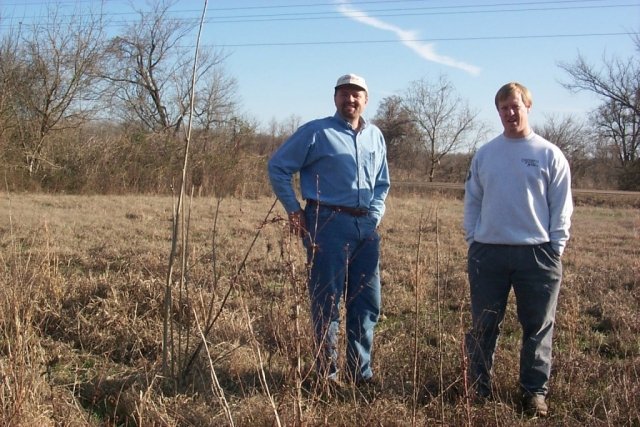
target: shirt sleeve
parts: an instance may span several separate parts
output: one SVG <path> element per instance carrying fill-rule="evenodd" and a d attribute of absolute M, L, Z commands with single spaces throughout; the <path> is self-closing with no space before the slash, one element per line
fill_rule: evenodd
<path fill-rule="evenodd" d="M 277 149 L 268 162 L 268 171 L 271 184 L 274 192 L 288 213 L 294 212 L 300 210 L 301 206 L 292 185 L 293 177 L 304 165 L 309 150 L 314 140 L 314 135 L 313 128 L 308 124 L 301 127 Z"/>
<path fill-rule="evenodd" d="M 386 154 L 386 150 L 383 150 L 382 155 L 382 163 L 375 182 L 373 192 L 373 197 L 369 208 L 371 217 L 375 219 L 377 224 L 379 225 L 384 214 L 385 210 L 385 200 L 389 191 L 390 185 L 390 178 Z"/>

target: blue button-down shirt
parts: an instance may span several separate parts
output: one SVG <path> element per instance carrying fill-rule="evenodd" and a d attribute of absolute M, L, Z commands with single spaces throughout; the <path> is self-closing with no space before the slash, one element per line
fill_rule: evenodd
<path fill-rule="evenodd" d="M 271 183 L 274 191 L 288 213 L 294 212 L 301 209 L 291 182 L 294 174 L 299 172 L 302 199 L 312 199 L 331 205 L 369 209 L 369 215 L 379 223 L 386 209 L 384 204 L 390 185 L 385 142 L 381 131 L 375 126 L 363 120 L 360 131 L 356 132 L 351 125 L 337 114 L 333 116 L 311 121 L 303 125 L 286 141 L 282 144 L 269 161 L 268 168 Z"/>

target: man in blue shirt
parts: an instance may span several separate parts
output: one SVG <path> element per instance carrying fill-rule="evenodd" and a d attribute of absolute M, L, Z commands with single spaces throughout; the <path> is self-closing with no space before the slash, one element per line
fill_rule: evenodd
<path fill-rule="evenodd" d="M 339 323 L 339 307 L 343 296 L 346 310 L 347 358 L 347 379 L 357 384 L 371 384 L 373 375 L 371 360 L 374 331 L 380 313 L 381 295 L 379 266 L 380 240 L 377 229 L 385 210 L 385 201 L 390 185 L 384 137 L 378 128 L 361 117 L 368 101 L 368 89 L 364 78 L 351 73 L 339 78 L 335 86 L 334 101 L 337 112 L 332 116 L 311 121 L 300 127 L 273 155 L 269 162 L 268 169 L 273 189 L 288 214 L 290 229 L 301 237 L 306 248 L 309 267 L 308 288 L 311 301 L 311 311 L 318 357 L 316 367 L 322 377 L 338 382 L 337 351 Z M 300 177 L 300 194 L 306 202 L 303 210 L 292 185 L 292 178 L 298 172 Z"/>

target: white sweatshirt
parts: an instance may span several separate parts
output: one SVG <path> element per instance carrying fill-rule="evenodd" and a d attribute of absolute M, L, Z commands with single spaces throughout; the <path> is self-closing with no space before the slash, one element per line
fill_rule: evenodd
<path fill-rule="evenodd" d="M 474 241 L 491 244 L 522 245 L 532 245 L 550 242 L 554 250 L 561 255 L 569 238 L 570 221 L 573 209 L 570 170 L 567 160 L 559 148 L 532 131 L 527 137 L 514 139 L 501 135 L 479 148 L 473 158 L 465 186 L 464 209 L 464 227 L 468 245 Z"/>

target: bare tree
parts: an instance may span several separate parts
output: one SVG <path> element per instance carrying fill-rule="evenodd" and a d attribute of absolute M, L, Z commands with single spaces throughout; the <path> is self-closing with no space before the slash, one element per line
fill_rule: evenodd
<path fill-rule="evenodd" d="M 292 114 L 281 121 L 279 121 L 274 117 L 268 122 L 261 133 L 255 135 L 258 141 L 254 150 L 258 155 L 270 157 L 275 150 L 290 136 L 300 127 L 302 119 L 299 115 Z"/>
<path fill-rule="evenodd" d="M 405 107 L 402 98 L 396 94 L 383 99 L 379 105 L 375 115 L 373 121 L 381 130 L 385 138 L 389 162 L 396 163 L 400 166 L 410 167 L 413 160 L 416 160 L 416 153 L 418 152 L 420 140 L 420 135 L 415 122 Z"/>
<path fill-rule="evenodd" d="M 25 165 L 32 176 L 43 162 L 48 162 L 45 153 L 52 132 L 79 126 L 88 120 L 96 107 L 97 89 L 95 70 L 101 66 L 103 35 L 103 23 L 98 15 L 91 13 L 76 13 L 69 16 L 60 16 L 56 8 L 52 8 L 45 19 L 37 22 L 31 27 L 23 27 L 13 40 L 3 44 L 0 68 L 3 94 L 3 107 L 10 106 L 15 126 L 15 141 L 20 144 Z"/>
<path fill-rule="evenodd" d="M 628 167 L 637 168 L 636 162 L 639 156 L 640 138 L 640 54 L 626 59 L 602 57 L 602 67 L 598 69 L 593 65 L 588 63 L 580 54 L 574 63 L 560 63 L 559 66 L 569 75 L 570 81 L 563 83 L 564 87 L 574 92 L 585 91 L 593 93 L 601 99 L 602 103 L 591 115 L 595 126 L 600 136 L 617 149 L 620 166 L 624 169 Z M 640 37 L 633 39 L 640 52 Z"/>
<path fill-rule="evenodd" d="M 640 115 L 634 113 L 628 109 L 620 108 L 620 105 L 613 100 L 608 103 L 604 103 L 592 114 L 594 125 L 602 138 L 615 148 L 620 166 L 624 167 L 638 161 L 640 152 Z"/>
<path fill-rule="evenodd" d="M 17 38 L 16 34 L 10 30 L 4 35 L 0 41 L 0 140 L 5 135 L 9 134 L 16 124 L 15 116 L 12 111 L 14 102 L 13 97 L 17 90 L 17 85 L 18 79 L 21 74 L 20 67 Z"/>
<path fill-rule="evenodd" d="M 123 34 L 112 39 L 108 50 L 111 64 L 105 78 L 113 84 L 113 97 L 119 101 L 120 115 L 127 121 L 138 120 L 146 129 L 154 131 L 179 130 L 185 120 L 191 95 L 191 84 L 195 81 L 196 105 L 196 117 L 202 126 L 211 126 L 221 115 L 230 116 L 229 110 L 233 105 L 229 100 L 235 89 L 235 82 L 225 77 L 221 70 L 215 70 L 216 66 L 222 63 L 226 56 L 214 49 L 203 50 L 199 53 L 197 75 L 191 80 L 194 59 L 190 52 L 189 37 L 197 23 L 169 17 L 169 9 L 175 2 L 156 1 L 150 10 L 137 10 L 139 19 L 132 23 Z"/>
<path fill-rule="evenodd" d="M 593 65 L 588 63 L 581 54 L 574 63 L 559 63 L 560 68 L 569 74 L 571 81 L 561 84 L 566 88 L 574 92 L 585 91 L 594 93 L 604 101 L 612 101 L 622 108 L 628 109 L 640 116 L 640 57 L 632 57 L 625 59 L 602 57 L 603 67 L 599 70 Z"/>
<path fill-rule="evenodd" d="M 200 92 L 200 97 L 196 99 L 194 114 L 197 123 L 201 129 L 208 131 L 222 124 L 230 121 L 235 114 L 237 106 L 234 100 L 237 89 L 237 82 L 235 78 L 226 75 L 220 70 L 214 69 L 207 78 Z"/>
<path fill-rule="evenodd" d="M 591 126 L 571 115 L 559 117 L 550 115 L 545 117 L 545 121 L 542 125 L 536 132 L 559 147 L 567 157 L 571 167 L 572 173 L 572 178 L 575 184 L 579 184 L 580 179 L 585 173 L 591 158 L 596 150 L 597 140 Z"/>
<path fill-rule="evenodd" d="M 290 136 L 301 126 L 302 122 L 302 118 L 295 114 L 291 114 L 279 123 L 278 130 L 278 137 L 283 139 L 283 141 Z"/>
<path fill-rule="evenodd" d="M 443 75 L 435 82 L 431 82 L 424 78 L 411 83 L 403 98 L 403 105 L 420 132 L 421 141 L 429 159 L 428 170 L 429 181 L 433 181 L 435 171 L 443 157 L 449 153 L 474 147 L 484 136 L 486 132 L 484 125 L 477 118 L 479 112 L 471 110 L 467 103 L 457 95 L 453 86 Z"/>

